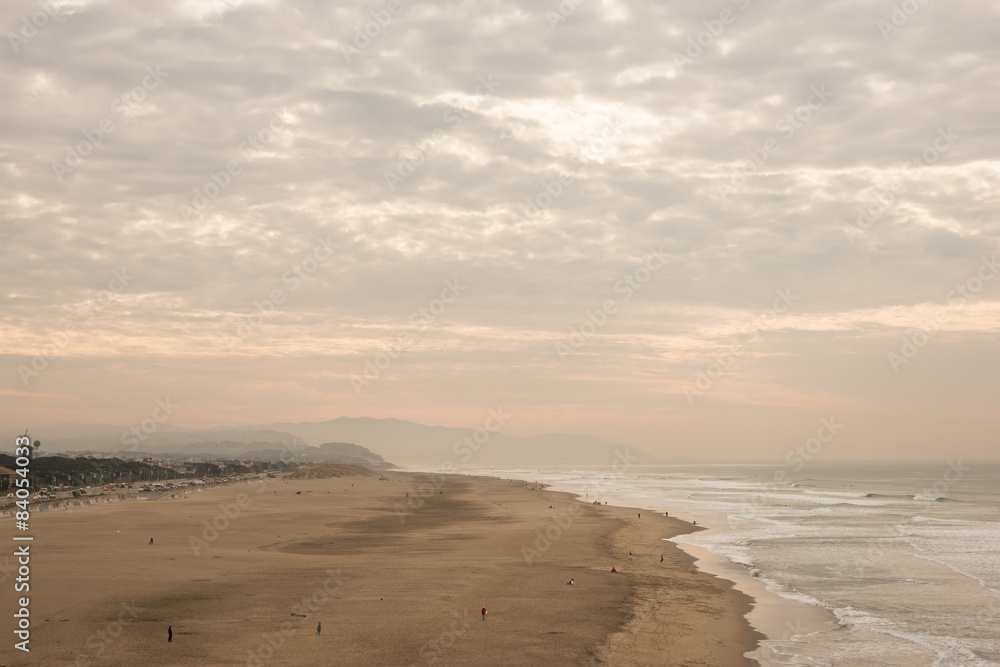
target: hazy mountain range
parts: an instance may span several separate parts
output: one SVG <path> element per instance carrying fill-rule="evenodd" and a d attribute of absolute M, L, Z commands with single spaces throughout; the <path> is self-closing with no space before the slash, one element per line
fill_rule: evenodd
<path fill-rule="evenodd" d="M 42 449 L 47 452 L 91 451 L 96 452 L 121 452 L 276 459 L 284 453 L 298 460 L 354 463 L 377 465 L 385 463 L 439 465 L 452 464 L 512 466 L 546 464 L 581 464 L 608 466 L 625 457 L 632 463 L 656 463 L 655 459 L 646 453 L 592 436 L 548 434 L 531 437 L 510 436 L 496 431 L 430 426 L 397 419 L 342 418 L 316 423 L 281 423 L 197 430 L 161 424 L 150 434 L 138 428 L 109 425 L 61 424 L 30 434 L 43 442 Z"/>

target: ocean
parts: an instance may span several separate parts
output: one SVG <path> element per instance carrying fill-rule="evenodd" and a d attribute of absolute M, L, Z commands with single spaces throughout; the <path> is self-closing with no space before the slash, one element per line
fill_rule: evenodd
<path fill-rule="evenodd" d="M 513 469 L 465 467 L 457 472 L 539 481 L 588 500 L 661 512 L 694 522 L 709 529 L 671 540 L 700 559 L 697 566 L 736 582 L 738 588 L 758 599 L 758 608 L 749 615 L 750 622 L 768 637 L 751 656 L 763 665 L 876 665 L 908 667 L 1000 665 L 1000 464 L 949 461 L 936 464 L 842 463 L 797 462 L 792 465 L 745 464 L 637 465 L 618 462 L 602 470 L 551 466 Z"/>

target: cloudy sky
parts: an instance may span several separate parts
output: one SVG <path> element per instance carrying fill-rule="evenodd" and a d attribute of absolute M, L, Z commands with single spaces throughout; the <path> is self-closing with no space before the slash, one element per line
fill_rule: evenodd
<path fill-rule="evenodd" d="M 0 422 L 8 431 L 65 422 L 137 424 L 169 397 L 172 425 L 197 427 L 368 416 L 477 428 L 497 406 L 509 414 L 505 433 L 589 433 L 665 456 L 778 459 L 817 434 L 823 418 L 839 424 L 821 458 L 996 458 L 1000 315 L 998 191 L 1000 80 L 999 4 L 993 2 L 688 0 L 673 2 L 534 0 L 320 2 L 307 0 L 57 1 L 39 4 L 13 0 L 0 9 L 0 95 L 0 259 L 3 264 Z"/>

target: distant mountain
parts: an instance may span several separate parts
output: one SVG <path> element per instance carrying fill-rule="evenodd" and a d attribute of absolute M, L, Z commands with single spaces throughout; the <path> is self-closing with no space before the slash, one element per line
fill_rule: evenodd
<path fill-rule="evenodd" d="M 244 428 L 273 430 L 288 433 L 308 442 L 321 442 L 331 440 L 353 442 L 378 452 L 396 463 L 442 465 L 449 461 L 455 464 L 511 466 L 547 464 L 611 466 L 615 461 L 627 456 L 630 463 L 657 463 L 656 459 L 634 448 L 614 444 L 593 436 L 550 434 L 528 437 L 519 437 L 483 430 L 429 426 L 398 419 L 342 418 L 316 423 L 278 423 Z"/>
<path fill-rule="evenodd" d="M 319 445 L 324 461 L 332 463 L 347 464 L 352 464 L 369 467 L 381 468 L 390 465 L 380 456 L 361 446 L 349 443 L 330 442 Z"/>
<path fill-rule="evenodd" d="M 309 462 L 349 463 L 378 467 L 392 465 L 385 462 L 428 465 L 515 466 L 549 464 L 609 467 L 622 460 L 639 464 L 658 463 L 656 459 L 636 449 L 587 435 L 548 434 L 531 437 L 518 437 L 487 430 L 424 425 L 400 419 L 342 418 L 316 423 L 283 423 L 202 430 L 160 426 L 152 434 L 137 433 L 126 427 L 107 425 L 80 425 L 62 424 L 48 432 L 38 429 L 31 435 L 41 440 L 45 452 L 77 451 L 139 453 L 205 458 L 222 457 L 278 460 L 282 456 Z"/>
<path fill-rule="evenodd" d="M 317 448 L 290 433 L 264 429 L 197 430 L 179 429 L 162 432 L 158 429 L 153 434 L 134 433 L 124 427 L 104 426 L 97 428 L 80 428 L 81 434 L 73 435 L 72 425 L 60 425 L 59 433 L 69 433 L 71 437 L 49 438 L 47 433 L 39 433 L 44 439 L 42 452 L 115 453 L 136 457 L 145 455 L 175 458 L 200 459 L 234 459 L 281 460 L 305 463 L 332 463 L 361 465 L 371 467 L 393 467 L 385 459 L 363 447 L 351 443 L 327 442 Z"/>
<path fill-rule="evenodd" d="M 276 442 L 279 450 L 284 443 L 291 444 L 296 439 L 294 435 L 271 430 L 247 429 L 219 429 L 205 430 L 187 429 L 160 424 L 153 433 L 145 433 L 138 427 L 103 425 L 83 425 L 62 424 L 48 429 L 33 429 L 32 436 L 41 440 L 43 451 L 77 451 L 81 450 L 134 452 L 140 450 L 154 452 L 172 451 L 177 452 L 191 451 L 208 442 L 213 446 L 207 450 L 196 450 L 242 455 L 245 450 L 243 446 L 255 443 L 265 443 L 272 448 Z"/>

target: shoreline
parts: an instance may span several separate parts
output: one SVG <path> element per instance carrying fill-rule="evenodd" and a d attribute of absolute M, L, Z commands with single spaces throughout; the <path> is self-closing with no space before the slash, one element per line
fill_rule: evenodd
<path fill-rule="evenodd" d="M 695 566 L 702 570 L 732 582 L 735 589 L 754 599 L 753 607 L 746 615 L 747 623 L 766 639 L 768 646 L 759 645 L 748 655 L 759 662 L 777 657 L 776 650 L 780 651 L 782 643 L 793 641 L 795 637 L 833 630 L 840 627 L 835 615 L 827 608 L 787 598 L 769 589 L 766 583 L 754 577 L 738 565 L 706 548 L 677 541 L 672 538 L 672 542 L 695 560 Z"/>
<path fill-rule="evenodd" d="M 618 553 L 627 555 L 630 550 L 640 578 L 633 596 L 634 609 L 625 629 L 610 638 L 611 647 L 609 665 L 625 667 L 629 665 L 659 665 L 666 656 L 670 664 L 759 665 L 746 655 L 756 650 L 765 636 L 752 627 L 747 618 L 756 603 L 754 598 L 739 590 L 732 581 L 697 567 L 696 559 L 670 540 L 681 535 L 699 532 L 700 528 L 678 518 L 662 516 L 652 510 L 617 507 L 630 515 L 635 509 L 637 518 L 614 534 L 613 543 Z M 707 628 L 691 622 L 692 604 L 697 608 L 697 612 L 713 620 Z M 668 528 L 672 535 L 666 535 L 661 525 Z M 638 518 L 647 511 L 649 520 Z M 677 629 L 689 631 L 678 636 Z M 629 548 L 638 542 L 640 548 Z"/>
<path fill-rule="evenodd" d="M 691 557 L 663 539 L 683 533 L 686 523 L 653 514 L 641 520 L 624 507 L 591 505 L 568 493 L 497 478 L 387 471 L 388 482 L 373 476 L 269 481 L 221 486 L 167 502 L 95 504 L 86 512 L 43 512 L 32 519 L 31 654 L 9 656 L 4 664 L 149 665 L 379 665 L 660 665 L 668 655 L 677 664 L 753 665 L 743 654 L 756 639 L 742 614 L 750 601 L 721 579 L 697 570 Z"/>
<path fill-rule="evenodd" d="M 769 589 L 764 581 L 755 578 L 741 566 L 706 548 L 688 544 L 682 536 L 711 529 L 711 526 L 694 525 L 695 518 L 684 512 L 672 512 L 669 518 L 678 520 L 689 529 L 664 539 L 690 558 L 693 567 L 699 572 L 721 580 L 747 601 L 743 618 L 755 639 L 744 643 L 749 646 L 745 655 L 755 665 L 775 658 L 783 643 L 794 641 L 795 637 L 838 629 L 841 625 L 829 609 L 785 597 Z M 609 504 L 601 507 L 615 507 L 632 511 L 655 514 L 664 510 L 625 504 L 629 501 L 608 500 Z M 572 494 L 581 502 L 590 502 L 589 495 L 581 491 L 560 489 L 551 482 L 535 482 L 557 492 Z M 744 599 L 737 599 L 733 604 L 742 604 Z M 489 471 L 494 475 L 502 471 Z M 531 471 L 519 471 L 524 474 Z"/>
<path fill-rule="evenodd" d="M 695 525 L 690 517 L 683 513 L 676 513 L 668 519 L 681 527 L 675 534 L 660 539 L 683 554 L 686 565 L 699 574 L 718 581 L 720 589 L 728 591 L 731 597 L 729 605 L 742 610 L 739 615 L 743 626 L 738 643 L 746 649 L 740 655 L 745 661 L 736 664 L 759 665 L 758 659 L 767 657 L 761 646 L 762 641 L 775 642 L 789 639 L 792 635 L 787 632 L 787 623 L 792 619 L 796 628 L 802 628 L 801 619 L 806 618 L 808 623 L 807 633 L 835 628 L 837 624 L 826 610 L 790 600 L 768 590 L 763 584 L 740 572 L 723 557 L 701 548 L 673 539 L 684 535 L 712 529 Z M 554 493 L 568 494 L 578 502 L 593 505 L 587 493 L 555 488 L 551 482 L 524 482 Z M 440 473 L 435 471 L 401 467 L 400 469 L 417 474 L 449 474 L 492 477 L 496 479 L 516 479 L 497 476 L 508 471 L 483 471 L 479 475 L 469 472 Z M 629 505 L 609 503 L 595 506 L 637 513 L 648 512 L 650 516 L 659 516 L 661 510 Z M 531 471 L 509 471 L 513 475 Z"/>
<path fill-rule="evenodd" d="M 628 548 L 629 540 L 650 545 L 658 544 L 665 563 L 686 568 L 725 597 L 724 607 L 715 610 L 716 614 L 730 613 L 729 639 L 718 643 L 725 646 L 725 653 L 714 657 L 711 665 L 760 665 L 753 653 L 759 652 L 761 641 L 776 639 L 750 621 L 761 605 L 751 586 L 746 586 L 735 574 L 724 569 L 698 566 L 702 559 L 687 550 L 688 545 L 673 541 L 678 536 L 709 530 L 679 516 L 660 516 L 658 509 L 612 504 L 597 505 L 577 492 L 553 488 L 552 483 L 531 482 L 513 477 L 502 477 L 493 472 L 476 475 L 471 473 L 422 471 L 410 468 L 405 470 L 414 474 L 432 475 L 441 474 L 511 480 L 523 483 L 526 487 L 569 496 L 576 502 L 619 514 L 626 523 L 635 511 L 636 519 L 613 534 L 607 547 L 619 557 L 627 557 L 630 551 L 635 557 L 640 552 Z M 624 666 L 641 664 L 660 665 L 665 654 L 676 660 L 680 659 L 670 641 L 657 633 L 657 624 L 672 625 L 678 621 L 659 609 L 671 601 L 663 589 L 668 581 L 649 582 L 650 568 L 641 568 L 645 581 L 633 602 L 634 608 L 626 619 L 624 628 L 609 636 L 602 650 L 608 659 L 607 664 Z M 642 526 L 643 532 L 636 536 L 642 512 L 647 512 L 649 518 L 663 520 L 669 529 L 658 531 Z M 642 648 L 629 643 L 628 636 L 642 633 L 647 637 Z M 760 587 L 763 592 L 790 604 L 794 603 Z M 761 623 L 768 629 L 775 627 L 773 623 Z M 672 550 L 677 550 L 669 560 L 665 556 Z M 818 629 L 830 629 L 825 625 Z M 692 659 L 704 659 L 702 655 Z"/>

